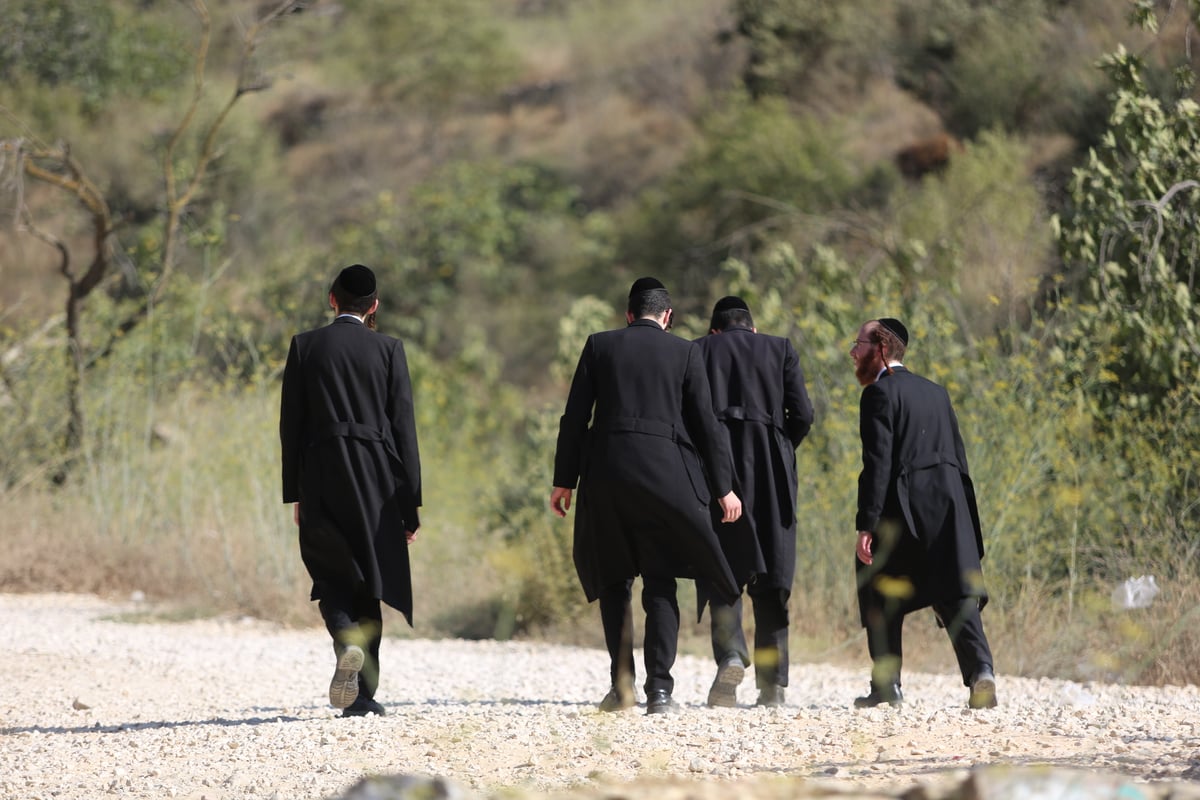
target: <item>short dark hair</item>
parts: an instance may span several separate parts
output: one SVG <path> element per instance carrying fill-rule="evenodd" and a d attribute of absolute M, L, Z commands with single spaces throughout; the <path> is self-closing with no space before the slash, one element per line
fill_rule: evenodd
<path fill-rule="evenodd" d="M 672 307 L 670 296 L 666 288 L 638 292 L 631 294 L 628 300 L 628 311 L 635 318 L 642 318 L 650 316 L 657 316 Z"/>

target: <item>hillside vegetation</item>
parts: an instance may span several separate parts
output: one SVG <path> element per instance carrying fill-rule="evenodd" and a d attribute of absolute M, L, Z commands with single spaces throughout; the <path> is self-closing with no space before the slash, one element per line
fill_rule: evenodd
<path fill-rule="evenodd" d="M 760 330 L 790 337 L 799 351 L 818 419 L 800 452 L 801 494 L 793 634 L 798 658 L 866 661 L 852 590 L 853 504 L 860 457 L 850 340 L 865 318 L 900 316 L 914 333 L 906 363 L 947 386 L 957 406 L 984 518 L 989 632 L 1003 672 L 1158 683 L 1189 683 L 1200 650 L 1198 557 L 1200 412 L 1194 376 L 1200 372 L 1200 110 L 1195 82 L 1200 2 L 1040 0 L 657 0 L 0 0 L 0 414 L 0 590 L 141 591 L 193 613 L 239 612 L 299 625 L 315 622 L 289 511 L 279 503 L 278 382 L 290 335 L 325 321 L 328 281 L 346 263 L 369 263 L 381 276 L 380 327 L 410 346 L 427 491 L 415 564 L 417 634 L 599 641 L 598 614 L 584 603 L 570 560 L 571 528 L 547 509 L 556 426 L 577 354 L 588 332 L 618 326 L 629 282 L 651 273 L 672 289 L 679 336 L 701 336 L 713 301 L 732 292 L 748 299 Z M 1149 609 L 1114 609 L 1110 592 L 1137 575 L 1154 575 L 1162 592 Z M 946 643 L 914 623 L 913 667 L 950 664 Z M 706 653 L 705 623 L 688 632 L 688 648 Z"/>

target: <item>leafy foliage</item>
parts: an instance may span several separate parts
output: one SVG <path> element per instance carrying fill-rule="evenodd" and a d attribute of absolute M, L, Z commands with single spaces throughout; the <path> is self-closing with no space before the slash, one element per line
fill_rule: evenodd
<path fill-rule="evenodd" d="M 1069 15 L 1069 9 L 1054 9 L 1044 0 L 1009 0 L 984 4 L 969 0 L 904 0 L 898 11 L 897 59 L 900 70 L 899 81 L 941 112 L 949 129 L 962 136 L 973 136 L 980 131 L 995 128 L 1007 130 L 1042 130 L 1066 123 L 1084 110 L 1077 105 L 1089 103 L 1089 76 L 1069 63 L 1068 54 L 1053 43 L 1063 33 L 1055 26 L 1055 15 Z M 1080 25 L 1067 17 L 1066 24 Z"/>
<path fill-rule="evenodd" d="M 803 0 L 736 0 L 733 5 L 737 33 L 746 40 L 749 53 L 743 72 L 743 84 L 754 98 L 801 94 L 806 83 L 811 80 L 814 67 L 842 47 L 850 37 L 856 21 L 871 13 L 871 8 L 854 2 L 814 3 Z"/>
<path fill-rule="evenodd" d="M 855 187 L 855 175 L 828 124 L 814 117 L 794 115 L 783 99 L 769 98 L 754 102 L 743 94 L 735 94 L 703 120 L 703 136 L 689 156 L 659 188 L 646 192 L 635 209 L 622 250 L 627 262 L 644 265 L 637 270 L 664 275 L 681 298 L 703 289 L 715 272 L 716 265 L 728 255 L 744 256 L 784 234 L 809 228 L 809 215 L 841 204 Z"/>
<path fill-rule="evenodd" d="M 498 88 L 513 76 L 518 60 L 495 16 L 489 13 L 487 0 L 442 0 L 436 3 L 418 0 L 350 0 L 325 45 L 343 52 L 357 74 L 383 95 L 400 98 L 438 117 L 462 99 L 486 94 Z"/>
<path fill-rule="evenodd" d="M 84 109 L 96 113 L 107 99 L 117 94 L 154 95 L 180 79 L 189 62 L 181 35 L 159 17 L 101 0 L 7 0 L 4 10 L 5 23 L 0 32 L 0 81 L 13 82 L 28 79 L 43 87 L 68 87 L 78 92 Z"/>
<path fill-rule="evenodd" d="M 529 362 L 531 351 L 539 363 L 553 351 L 553 341 L 529 336 L 514 324 L 512 299 L 527 295 L 531 303 L 521 311 L 525 324 L 552 325 L 553 307 L 546 302 L 563 294 L 554 286 L 540 287 L 540 276 L 556 270 L 568 278 L 578 277 L 589 263 L 585 232 L 574 206 L 576 191 L 561 175 L 537 163 L 508 164 L 489 160 L 452 162 L 415 187 L 403 208 L 390 192 L 380 194 L 367 212 L 371 224 L 347 226 L 339 236 L 338 251 L 356 253 L 356 259 L 384 268 L 389 276 L 380 291 L 385 310 L 396 309 L 399 331 L 441 357 L 459 353 L 465 341 L 486 340 L 512 364 Z M 562 260 L 545 261 L 553 253 L 562 253 Z"/>
<path fill-rule="evenodd" d="M 1028 299 L 1035 293 L 1039 278 L 1050 265 L 1052 240 L 1047 227 L 1043 199 L 1024 174 L 1023 166 L 1029 159 L 1028 149 L 1022 142 L 999 132 L 985 132 L 963 153 L 955 155 L 944 174 L 898 190 L 893 197 L 896 245 L 889 246 L 891 260 L 905 285 L 901 291 L 912 292 L 914 280 L 933 284 L 934 291 L 950 291 L 955 315 L 964 332 L 970 336 L 990 333 L 998 328 L 1027 321 Z"/>
<path fill-rule="evenodd" d="M 1083 165 L 1075 170 L 1071 188 L 1071 203 L 1056 223 L 1068 288 L 1058 306 L 1071 318 L 1057 340 L 1068 375 L 1078 382 L 1095 380 L 1097 410 L 1104 416 L 1120 407 L 1154 409 L 1182 382 L 1192 381 L 1200 365 L 1200 333 L 1197 329 L 1196 306 L 1199 295 L 1200 244 L 1195 235 L 1200 217 L 1200 106 L 1186 98 L 1169 108 L 1147 94 L 1140 78 L 1140 60 L 1120 49 L 1104 63 L 1118 87 L 1109 129 Z"/>

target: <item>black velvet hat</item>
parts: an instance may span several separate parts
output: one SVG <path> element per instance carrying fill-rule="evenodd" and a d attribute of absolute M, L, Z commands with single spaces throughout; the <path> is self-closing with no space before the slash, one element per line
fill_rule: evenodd
<path fill-rule="evenodd" d="M 355 264 L 343 269 L 338 275 L 334 283 L 334 289 L 340 289 L 348 298 L 361 299 L 373 295 L 376 291 L 377 285 L 375 276 L 372 270 L 365 265 Z"/>
<path fill-rule="evenodd" d="M 899 338 L 902 343 L 907 346 L 909 337 L 907 329 L 900 321 L 894 318 L 880 318 L 877 322 L 883 327 Z"/>

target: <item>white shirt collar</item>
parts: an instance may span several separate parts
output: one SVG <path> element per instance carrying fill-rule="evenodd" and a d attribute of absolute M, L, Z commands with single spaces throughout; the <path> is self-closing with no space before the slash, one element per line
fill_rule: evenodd
<path fill-rule="evenodd" d="M 893 369 L 899 367 L 903 367 L 902 363 L 898 361 L 890 361 L 886 367 L 880 370 L 877 375 L 876 380 L 880 378 L 887 372 L 889 368 Z"/>

